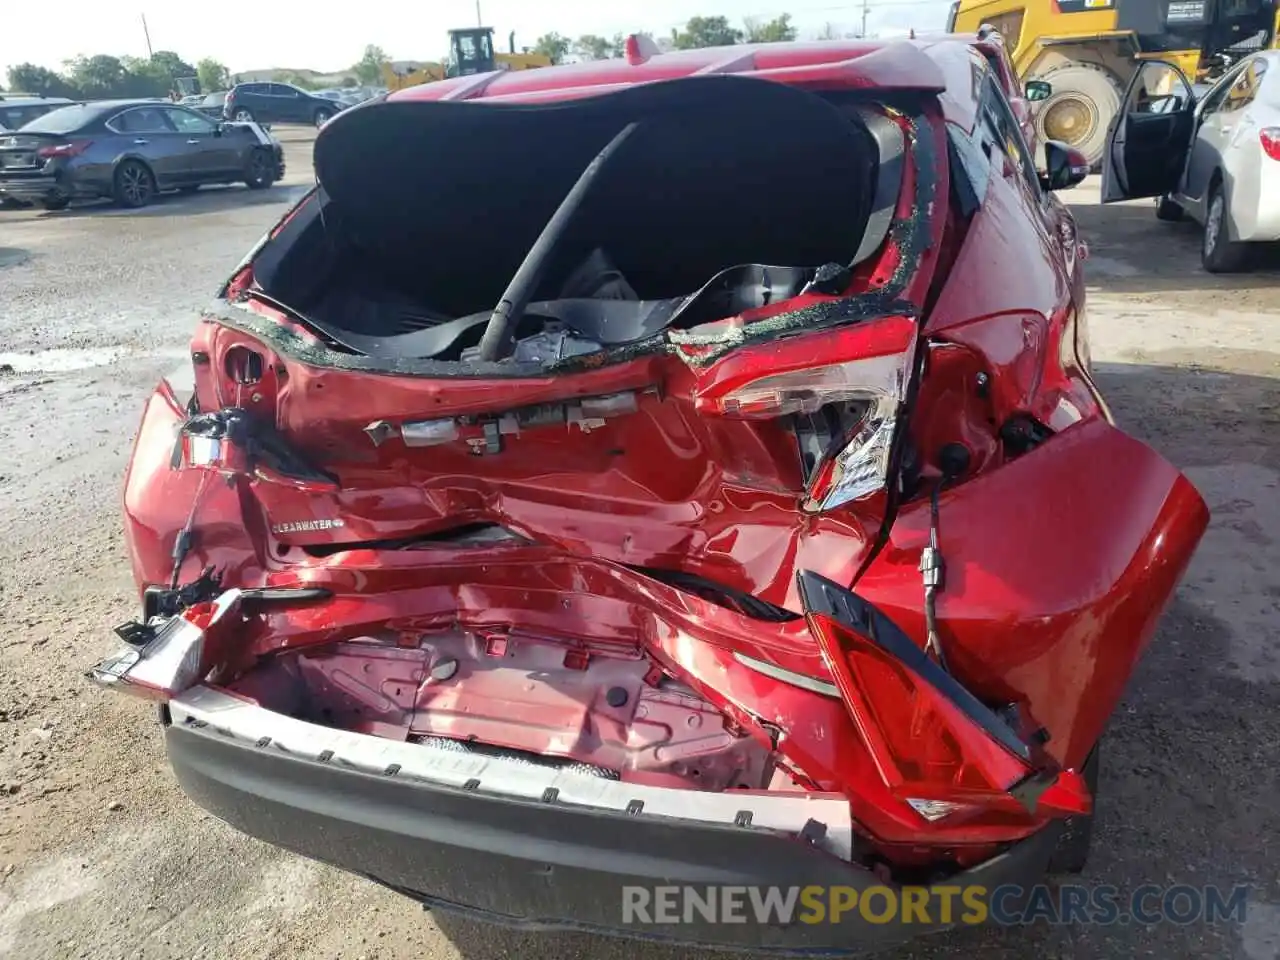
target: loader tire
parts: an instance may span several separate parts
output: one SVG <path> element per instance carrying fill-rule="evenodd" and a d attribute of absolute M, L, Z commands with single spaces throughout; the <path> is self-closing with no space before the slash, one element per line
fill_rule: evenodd
<path fill-rule="evenodd" d="M 1085 156 L 1094 170 L 1100 169 L 1110 124 L 1120 109 L 1123 92 L 1118 79 L 1108 70 L 1092 63 L 1072 62 L 1055 68 L 1036 78 L 1048 81 L 1052 86 L 1051 96 L 1041 103 L 1036 113 L 1036 125 L 1041 140 L 1057 140 L 1077 149 Z"/>

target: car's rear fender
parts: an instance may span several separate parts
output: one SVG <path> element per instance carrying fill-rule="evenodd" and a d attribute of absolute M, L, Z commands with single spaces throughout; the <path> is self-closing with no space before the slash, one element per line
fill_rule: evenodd
<path fill-rule="evenodd" d="M 1194 487 L 1177 469 L 1144 444 L 1099 418 L 1082 421 L 1051 437 L 1035 450 L 942 493 L 939 506 L 939 541 L 947 576 L 936 603 L 941 641 L 953 671 L 969 689 L 989 703 L 1020 703 L 1049 738 L 1045 749 L 1064 766 L 1077 769 L 1102 732 L 1208 524 L 1208 508 Z M 929 536 L 930 505 L 925 499 L 902 507 L 886 544 L 857 584 L 857 592 L 913 637 L 925 636 L 917 564 Z"/>

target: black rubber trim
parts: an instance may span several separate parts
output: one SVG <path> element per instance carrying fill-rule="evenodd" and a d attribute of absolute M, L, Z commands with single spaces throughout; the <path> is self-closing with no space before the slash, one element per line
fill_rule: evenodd
<path fill-rule="evenodd" d="M 878 165 L 871 208 L 860 245 L 851 263 L 855 266 L 865 261 L 881 247 L 888 236 L 895 214 L 905 169 L 906 145 L 902 129 L 884 113 L 868 107 L 862 107 L 858 111 L 863 123 L 876 145 L 878 153 Z"/>
<path fill-rule="evenodd" d="M 806 824 L 807 839 L 782 835 L 741 822 L 715 827 L 648 815 L 638 804 L 633 812 L 599 812 L 557 803 L 505 799 L 477 790 L 442 788 L 390 770 L 381 776 L 287 754 L 268 742 L 261 746 L 233 740 L 209 725 L 173 724 L 164 729 L 169 755 L 182 789 L 204 809 L 253 837 L 376 880 L 434 908 L 456 911 L 486 921 L 528 929 L 587 931 L 636 939 L 789 956 L 808 956 L 884 948 L 940 927 L 926 924 L 866 923 L 853 910 L 838 924 L 683 923 L 672 925 L 622 923 L 622 887 L 721 884 L 751 887 L 825 885 L 864 889 L 885 884 L 871 871 L 845 862 L 811 845 L 826 825 Z M 973 869 L 948 877 L 946 885 L 982 885 L 989 892 L 1004 884 L 1028 885 L 1040 881 L 1061 829 L 1053 825 Z"/>

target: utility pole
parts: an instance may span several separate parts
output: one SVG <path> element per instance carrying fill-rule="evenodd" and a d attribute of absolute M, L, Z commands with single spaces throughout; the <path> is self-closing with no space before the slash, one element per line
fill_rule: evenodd
<path fill-rule="evenodd" d="M 476 8 L 477 26 L 484 26 L 481 9 L 481 0 L 476 0 L 475 6 Z"/>
<path fill-rule="evenodd" d="M 867 35 L 867 23 L 869 8 L 869 0 L 862 0 L 861 17 L 861 29 L 859 35 L 861 39 L 865 39 Z"/>
<path fill-rule="evenodd" d="M 149 59 L 153 57 L 153 51 L 146 19 L 145 13 L 141 14 L 141 18 Z"/>

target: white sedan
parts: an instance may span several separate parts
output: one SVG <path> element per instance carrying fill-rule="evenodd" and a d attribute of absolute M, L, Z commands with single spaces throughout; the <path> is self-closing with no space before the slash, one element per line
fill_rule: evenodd
<path fill-rule="evenodd" d="M 1251 54 L 1230 68 L 1219 81 L 1197 98 L 1187 78 L 1172 64 L 1157 60 L 1145 61 L 1129 85 L 1123 112 L 1112 122 L 1103 167 L 1102 199 L 1104 203 L 1144 197 L 1157 197 L 1157 218 L 1171 220 L 1187 215 L 1203 225 L 1202 261 L 1205 269 L 1214 273 L 1235 271 L 1247 265 L 1250 243 L 1280 240 L 1280 49 Z"/>

